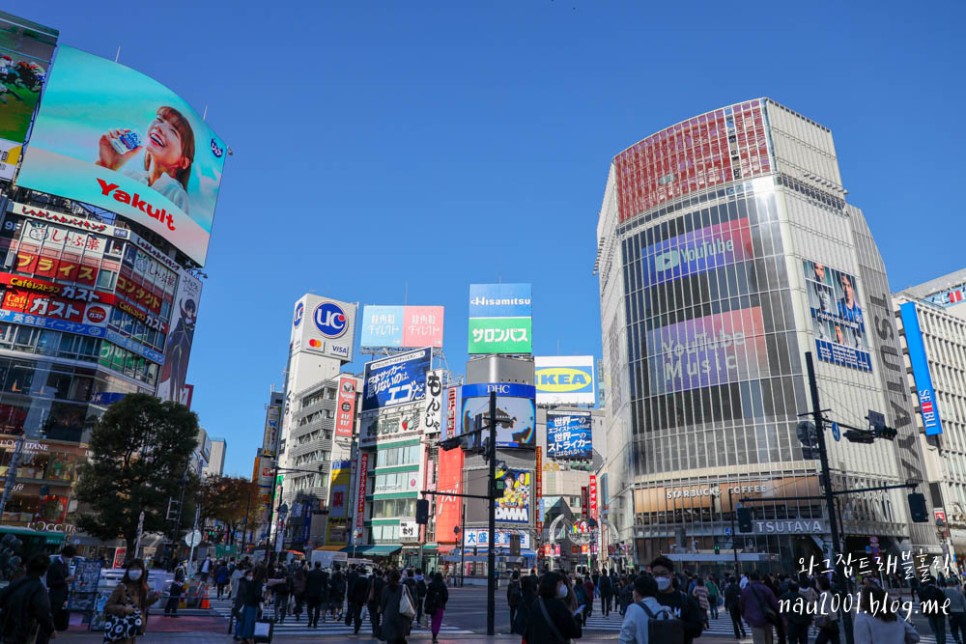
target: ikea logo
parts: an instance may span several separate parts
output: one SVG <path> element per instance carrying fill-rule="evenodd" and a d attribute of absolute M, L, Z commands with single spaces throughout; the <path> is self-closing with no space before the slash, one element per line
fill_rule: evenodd
<path fill-rule="evenodd" d="M 592 373 L 578 369 L 566 367 L 549 367 L 536 370 L 536 386 L 539 391 L 559 393 L 578 391 L 592 386 Z"/>

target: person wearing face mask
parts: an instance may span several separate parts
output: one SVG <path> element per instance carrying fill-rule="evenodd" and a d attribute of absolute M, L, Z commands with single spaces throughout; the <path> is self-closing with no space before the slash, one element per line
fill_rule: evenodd
<path fill-rule="evenodd" d="M 530 617 L 524 635 L 525 641 L 542 644 L 568 644 L 571 640 L 582 637 L 582 631 L 574 616 L 570 601 L 572 592 L 562 576 L 554 572 L 547 572 L 539 579 L 538 596 L 531 606 Z"/>
<path fill-rule="evenodd" d="M 656 598 L 658 603 L 669 608 L 675 618 L 680 619 L 684 623 L 685 639 L 685 644 L 689 644 L 702 633 L 704 625 L 704 614 L 696 598 L 687 595 L 682 591 L 674 587 L 673 581 L 674 571 L 674 563 L 666 557 L 660 556 L 650 563 L 651 572 L 657 582 L 658 592 Z"/>
<path fill-rule="evenodd" d="M 109 597 L 105 605 L 104 611 L 106 615 L 115 617 L 115 621 L 134 615 L 140 614 L 142 624 L 139 632 L 130 637 L 110 640 L 124 644 L 135 644 L 137 637 L 143 634 L 147 624 L 147 611 L 150 605 L 157 601 L 160 596 L 158 592 L 150 591 L 147 581 L 147 574 L 142 560 L 136 559 L 129 563 L 121 581 Z"/>

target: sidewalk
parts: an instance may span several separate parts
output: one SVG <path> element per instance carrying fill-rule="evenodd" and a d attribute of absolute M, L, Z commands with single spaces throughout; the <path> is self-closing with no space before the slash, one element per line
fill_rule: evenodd
<path fill-rule="evenodd" d="M 217 616 L 181 615 L 177 618 L 167 618 L 152 613 L 149 617 L 145 636 L 138 640 L 139 644 L 158 644 L 166 642 L 195 642 L 199 644 L 222 644 L 234 641 L 227 634 L 227 621 Z M 103 632 L 85 630 L 87 626 L 72 619 L 69 631 L 57 633 L 56 642 L 66 641 L 80 643 L 103 642 Z"/>

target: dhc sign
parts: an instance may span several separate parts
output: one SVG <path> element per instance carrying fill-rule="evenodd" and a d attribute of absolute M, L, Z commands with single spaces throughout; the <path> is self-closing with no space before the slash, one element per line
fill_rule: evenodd
<path fill-rule="evenodd" d="M 596 401 L 596 388 L 593 356 L 555 356 L 553 357 L 535 357 L 535 371 L 536 401 L 538 405 L 594 405 Z"/>

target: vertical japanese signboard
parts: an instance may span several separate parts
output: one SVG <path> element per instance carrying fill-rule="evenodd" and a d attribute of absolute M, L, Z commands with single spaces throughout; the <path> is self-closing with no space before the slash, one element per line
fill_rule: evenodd
<path fill-rule="evenodd" d="M 531 284 L 471 284 L 470 288 L 468 353 L 473 354 L 528 354 L 532 352 Z"/>
<path fill-rule="evenodd" d="M 451 438 L 455 436 L 459 433 L 459 413 L 460 407 L 459 402 L 461 390 L 459 386 L 452 386 L 447 389 L 446 429 L 444 438 Z"/>
<path fill-rule="evenodd" d="M 369 452 L 361 452 L 359 461 L 360 465 L 358 480 L 357 504 L 355 520 L 356 533 L 360 535 L 364 527 L 365 505 L 367 485 Z M 355 538 L 353 543 L 358 543 L 359 539 Z"/>
<path fill-rule="evenodd" d="M 424 433 L 429 434 L 437 434 L 441 431 L 443 404 L 442 370 L 433 370 L 426 373 L 426 393 L 423 405 L 423 421 Z"/>
<path fill-rule="evenodd" d="M 351 438 L 353 433 L 355 413 L 356 389 L 356 380 L 348 376 L 340 376 L 337 404 L 337 413 L 335 427 L 335 433 L 336 437 Z"/>
<path fill-rule="evenodd" d="M 543 468 L 542 457 L 542 448 L 537 445 L 535 459 L 535 496 L 537 503 L 537 533 L 540 534 L 542 530 L 542 525 L 544 518 L 544 509 L 542 493 L 542 472 Z"/>
<path fill-rule="evenodd" d="M 598 514 L 598 498 L 597 479 L 595 475 L 591 474 L 589 478 L 588 492 L 589 498 L 589 518 L 597 520 Z"/>

